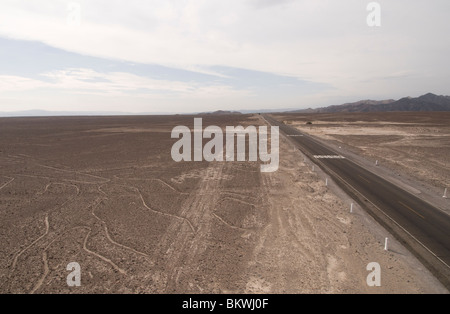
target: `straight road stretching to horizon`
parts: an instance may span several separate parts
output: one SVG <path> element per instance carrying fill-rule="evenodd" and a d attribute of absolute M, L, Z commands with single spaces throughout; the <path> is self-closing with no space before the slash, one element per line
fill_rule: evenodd
<path fill-rule="evenodd" d="M 404 190 L 392 183 L 335 152 L 324 144 L 292 127 L 280 122 L 268 115 L 263 115 L 267 122 L 275 126 L 279 126 L 281 132 L 290 137 L 300 150 L 317 164 L 346 192 L 353 197 L 381 223 L 413 251 L 448 289 L 450 282 L 450 216 L 438 208 Z"/>

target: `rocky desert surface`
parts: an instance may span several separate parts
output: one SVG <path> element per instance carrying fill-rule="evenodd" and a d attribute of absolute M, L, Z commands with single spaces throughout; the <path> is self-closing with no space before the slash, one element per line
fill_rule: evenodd
<path fill-rule="evenodd" d="M 349 201 L 338 187 L 325 186 L 319 171 L 312 171 L 312 165 L 285 136 L 280 136 L 280 169 L 275 173 L 261 173 L 259 162 L 173 162 L 170 153 L 175 140 L 170 137 L 173 127 L 180 125 L 193 126 L 194 116 L 145 116 L 141 117 L 96 117 L 0 118 L 0 293 L 349 293 L 449 293 L 406 249 L 392 239 L 389 251 L 384 251 L 384 239 L 389 235 L 361 209 L 349 210 Z M 339 122 L 315 119 L 308 132 L 355 147 L 363 156 L 375 157 L 401 171 L 411 171 L 429 184 L 442 185 L 448 181 L 449 119 L 442 116 L 439 127 L 425 119 L 412 125 L 407 121 L 347 121 L 346 127 Z M 264 125 L 264 121 L 257 115 L 204 116 L 203 125 L 231 126 Z M 374 261 L 381 265 L 381 287 L 368 287 L 366 280 L 370 272 L 365 268 Z M 68 287 L 66 280 L 70 272 L 65 268 L 74 261 L 81 266 L 81 287 Z M 304 122 L 296 117 L 289 120 L 303 129 Z M 403 160 L 396 162 L 395 156 L 401 156 Z"/>

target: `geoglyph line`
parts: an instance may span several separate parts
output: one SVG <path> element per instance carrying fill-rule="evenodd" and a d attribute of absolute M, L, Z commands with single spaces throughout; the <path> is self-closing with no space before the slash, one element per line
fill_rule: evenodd
<path fill-rule="evenodd" d="M 218 201 L 221 202 L 227 200 L 235 201 L 240 203 L 248 205 L 252 207 L 256 207 L 257 206 L 253 203 L 247 202 L 243 200 L 239 199 L 235 197 L 229 196 L 225 196 L 227 197 L 223 197 Z"/>
<path fill-rule="evenodd" d="M 95 213 L 95 209 L 98 205 L 99 203 L 97 199 L 95 203 L 92 207 L 92 215 L 103 225 L 107 239 L 114 245 L 118 246 L 124 249 L 134 252 L 134 253 L 147 258 L 150 258 L 150 256 L 142 252 L 136 250 L 130 247 L 119 243 L 113 240 L 110 235 L 109 232 L 106 222 L 98 217 Z"/>
<path fill-rule="evenodd" d="M 92 251 L 87 248 L 87 241 L 92 231 L 89 227 L 89 231 L 84 240 L 83 247 L 84 250 L 88 253 L 111 265 L 115 270 L 124 275 L 128 274 L 127 273 L 126 271 L 122 269 L 109 259 L 97 253 Z"/>
<path fill-rule="evenodd" d="M 243 198 L 249 199 L 250 198 L 256 200 L 257 200 L 257 197 L 249 195 L 247 195 L 244 193 L 240 193 L 232 191 L 227 191 L 225 190 L 220 193 L 223 195 L 230 195 L 231 197 L 238 198 L 238 197 Z"/>
<path fill-rule="evenodd" d="M 188 223 L 188 224 L 193 232 L 196 233 L 196 231 L 191 222 L 186 218 L 170 214 L 161 212 L 153 209 L 148 206 L 145 201 L 139 189 L 135 188 L 138 193 L 142 202 L 144 207 L 153 212 L 161 215 L 177 219 L 182 220 L 183 220 Z"/>
<path fill-rule="evenodd" d="M 100 183 L 105 183 L 110 181 L 110 179 L 98 176 L 85 173 L 77 171 L 64 169 L 57 168 L 45 165 L 39 164 L 37 164 L 38 166 L 57 171 L 64 172 L 79 174 L 79 175 L 91 177 L 96 179 L 105 180 L 107 181 L 102 182 Z"/>
<path fill-rule="evenodd" d="M 149 179 L 152 180 L 157 181 L 161 183 L 169 188 L 175 192 L 186 195 L 190 193 L 187 193 L 179 191 L 175 188 L 166 182 L 160 179 Z"/>
<path fill-rule="evenodd" d="M 142 252 L 136 250 L 130 247 L 119 243 L 115 241 L 111 238 L 107 227 L 105 222 L 104 227 L 107 239 L 113 244 L 127 250 L 131 251 L 136 254 L 147 258 L 150 258 L 150 256 Z"/>
<path fill-rule="evenodd" d="M 108 197 L 108 194 L 102 190 L 102 187 L 104 184 L 100 185 L 97 187 L 97 189 L 98 191 L 107 197 Z"/>
<path fill-rule="evenodd" d="M 76 188 L 77 190 L 77 197 L 80 193 L 80 191 L 79 187 L 73 184 L 57 183 L 51 183 L 47 184 L 43 192 L 40 192 L 37 194 L 41 195 L 45 194 L 48 190 L 48 188 L 52 185 L 56 185 L 71 186 Z"/>
<path fill-rule="evenodd" d="M 49 272 L 48 259 L 46 249 L 45 251 L 44 249 L 42 258 L 44 263 L 44 272 L 42 276 L 39 280 L 35 286 L 31 291 L 30 294 L 33 294 L 41 287 L 45 280 Z"/>
<path fill-rule="evenodd" d="M 80 227 L 75 227 L 71 229 L 64 232 L 51 241 L 44 249 L 43 252 L 43 257 L 42 255 L 44 266 L 44 272 L 42 276 L 33 289 L 30 293 L 30 294 L 34 294 L 42 285 L 43 284 L 45 279 L 48 275 L 50 271 L 50 269 L 48 263 L 48 258 L 47 251 L 56 241 L 60 239 L 67 233 L 72 230 L 79 229 L 85 229 L 90 230 L 90 228 L 86 226 L 78 226 Z"/>
<path fill-rule="evenodd" d="M 117 178 L 122 180 L 139 181 L 157 181 L 166 186 L 173 191 L 183 195 L 189 195 L 189 193 L 179 191 L 174 187 L 166 182 L 160 179 L 156 178 L 140 179 L 142 178 L 119 178 L 119 177 Z"/>
<path fill-rule="evenodd" d="M 24 253 L 38 242 L 43 238 L 48 235 L 49 229 L 48 213 L 47 215 L 46 213 L 45 222 L 44 220 L 46 229 L 45 233 L 38 238 L 34 241 L 28 246 L 24 249 L 19 252 L 14 258 L 12 266 L 11 265 L 11 270 L 10 275 L 13 273 L 17 264 L 18 258 Z"/>
<path fill-rule="evenodd" d="M 68 179 L 61 179 L 64 181 L 72 183 L 78 183 L 83 184 L 96 185 L 104 183 L 106 183 L 110 182 L 110 178 L 109 180 L 108 178 L 109 181 L 99 182 L 92 182 L 76 180 Z"/>
<path fill-rule="evenodd" d="M 43 192 L 38 192 L 37 194 L 41 195 L 45 194 L 48 190 L 48 189 L 52 184 L 53 183 L 48 183 L 50 184 L 47 184 Z"/>
<path fill-rule="evenodd" d="M 13 178 L 5 176 L 7 178 L 11 180 L 1 186 L 0 189 L 1 190 L 5 187 L 11 183 L 16 179 L 14 178 Z"/>
<path fill-rule="evenodd" d="M 247 231 L 251 229 L 247 229 L 235 226 L 227 222 L 221 218 L 221 217 L 214 213 L 211 214 L 221 222 L 227 226 L 233 229 L 235 229 L 241 231 Z"/>
<path fill-rule="evenodd" d="M 36 175 L 32 175 L 18 174 L 13 174 L 20 177 L 37 178 L 50 180 L 54 180 L 57 178 L 53 177 L 49 177 Z"/>

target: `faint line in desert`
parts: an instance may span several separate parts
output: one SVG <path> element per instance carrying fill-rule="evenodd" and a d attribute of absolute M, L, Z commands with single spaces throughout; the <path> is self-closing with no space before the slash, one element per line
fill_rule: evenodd
<path fill-rule="evenodd" d="M 87 184 L 92 185 L 97 185 L 100 183 L 98 182 L 92 182 L 76 180 L 68 179 L 62 179 L 63 181 L 73 183 Z M 110 181 L 106 181 L 104 182 L 100 182 L 103 183 L 107 183 Z"/>
<path fill-rule="evenodd" d="M 107 197 L 108 197 L 108 194 L 102 190 L 102 186 L 105 184 L 102 184 L 98 186 L 97 190 L 101 193 Z"/>
<path fill-rule="evenodd" d="M 92 231 L 93 230 L 89 230 L 89 231 L 85 238 L 83 245 L 83 249 L 88 253 L 95 256 L 105 262 L 109 264 L 116 270 L 122 274 L 126 276 L 127 272 L 119 267 L 113 262 L 109 259 L 97 253 L 92 251 L 87 248 L 87 241 Z"/>
<path fill-rule="evenodd" d="M 119 243 L 115 241 L 110 237 L 108 229 L 106 224 L 105 222 L 104 227 L 107 239 L 113 244 L 117 246 L 121 247 L 125 249 L 133 252 L 137 254 L 145 257 L 150 258 L 150 256 L 142 252 L 136 250 L 130 247 Z"/>
<path fill-rule="evenodd" d="M 113 240 L 110 235 L 105 221 L 101 219 L 95 214 L 95 210 L 96 206 L 92 206 L 92 210 L 91 214 L 104 226 L 104 228 L 106 235 L 107 239 L 114 245 L 118 246 L 122 248 L 133 252 L 141 256 L 143 256 L 149 258 L 150 258 L 150 256 L 142 252 L 136 250 L 130 247 L 119 243 Z M 97 205 L 99 204 L 94 204 Z"/>
<path fill-rule="evenodd" d="M 53 183 L 48 183 L 50 184 L 47 184 L 43 192 L 39 192 L 36 194 L 41 195 L 42 195 L 46 193 L 48 189 L 52 184 Z"/>
<path fill-rule="evenodd" d="M 221 200 L 219 202 L 226 200 L 230 200 L 242 203 L 243 204 L 250 205 L 248 206 L 256 207 L 256 205 L 252 203 L 241 200 L 235 197 L 228 196 L 221 198 Z"/>
<path fill-rule="evenodd" d="M 178 193 L 183 194 L 190 194 L 188 193 L 187 193 L 179 191 L 175 188 L 166 182 L 160 179 L 149 179 L 152 180 L 157 181 L 165 185 L 172 190 Z"/>
<path fill-rule="evenodd" d="M 153 212 L 161 215 L 177 219 L 183 220 L 188 223 L 194 234 L 196 231 L 191 222 L 186 218 L 170 214 L 161 212 L 153 209 L 148 206 L 145 201 L 139 189 L 135 188 L 133 189 L 136 189 L 144 206 L 144 207 Z"/>
<path fill-rule="evenodd" d="M 188 195 L 189 193 L 179 191 L 174 187 L 166 182 L 160 179 L 156 178 L 140 179 L 142 178 L 119 178 L 118 176 L 118 179 L 126 180 L 141 181 L 157 181 L 166 186 L 173 191 L 183 195 Z"/>
<path fill-rule="evenodd" d="M 77 195 L 79 195 L 80 191 L 79 187 L 73 184 L 57 183 L 50 183 L 48 184 L 47 184 L 43 192 L 39 192 L 38 194 L 42 195 L 47 192 L 49 187 L 52 185 L 56 185 L 71 186 L 76 188 L 77 190 Z"/>
<path fill-rule="evenodd" d="M 41 176 L 37 175 L 32 175 L 18 174 L 14 174 L 17 176 L 21 177 L 36 178 L 41 178 L 49 180 L 55 180 L 55 177 L 52 178 L 52 177 Z"/>
<path fill-rule="evenodd" d="M 14 178 L 13 178 L 5 176 L 7 178 L 11 180 L 9 181 L 0 187 L 0 191 L 1 190 L 5 187 L 11 183 L 16 179 Z"/>
<path fill-rule="evenodd" d="M 227 222 L 221 218 L 221 217 L 214 213 L 212 213 L 212 215 L 224 224 L 233 229 L 236 229 L 242 231 L 247 231 L 250 229 L 247 229 L 235 226 Z"/>
<path fill-rule="evenodd" d="M 110 182 L 110 179 L 94 175 L 85 173 L 79 171 L 63 169 L 58 168 L 50 166 L 39 164 L 37 164 L 38 166 L 50 169 L 57 171 L 72 173 L 73 173 L 90 177 L 98 179 L 105 180 L 107 180 L 102 183 Z"/>
<path fill-rule="evenodd" d="M 19 257 L 26 251 L 33 246 L 39 241 L 47 235 L 49 231 L 49 227 L 48 214 L 46 214 L 45 221 L 45 225 L 46 229 L 45 233 L 38 238 L 34 241 L 28 246 L 24 249 L 19 252 L 14 258 L 13 263 L 11 269 L 11 273 L 14 271 Z"/>
<path fill-rule="evenodd" d="M 44 273 L 35 286 L 31 291 L 30 294 L 34 294 L 42 285 L 49 272 L 47 253 L 44 249 L 43 255 L 44 269 Z"/>
<path fill-rule="evenodd" d="M 221 194 L 223 195 L 227 194 L 231 196 L 231 197 L 238 198 L 235 196 L 239 196 L 239 197 L 248 199 L 251 198 L 256 200 L 257 198 L 253 196 L 247 195 L 244 194 L 246 193 L 239 193 L 231 191 L 222 191 Z"/>
<path fill-rule="evenodd" d="M 76 227 L 72 228 L 69 230 L 64 232 L 51 241 L 44 249 L 43 252 L 44 272 L 42 276 L 34 288 L 30 293 L 30 294 L 34 294 L 42 285 L 45 279 L 48 275 L 50 271 L 49 269 L 47 251 L 51 245 L 58 240 L 68 232 L 72 230 L 82 228 L 80 229 L 85 229 L 90 230 L 90 228 L 85 226 L 79 226 L 81 227 Z"/>

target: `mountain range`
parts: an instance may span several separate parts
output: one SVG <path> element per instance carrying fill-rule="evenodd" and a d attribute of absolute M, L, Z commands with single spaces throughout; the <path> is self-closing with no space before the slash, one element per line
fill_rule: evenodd
<path fill-rule="evenodd" d="M 450 111 L 450 96 L 441 96 L 429 93 L 416 98 L 407 97 L 396 100 L 391 99 L 378 101 L 374 100 L 362 100 L 357 102 L 331 106 L 314 109 L 302 109 L 298 110 L 288 109 L 275 109 L 253 110 L 220 111 L 197 113 L 198 114 L 236 114 L 281 112 L 300 113 L 334 113 L 357 112 L 382 112 L 405 111 Z M 0 112 L 0 117 L 55 116 L 90 116 L 121 115 L 169 115 L 174 113 L 149 113 L 108 112 L 76 112 L 60 111 L 28 110 L 29 111 L 5 112 Z"/>
<path fill-rule="evenodd" d="M 405 111 L 450 111 L 450 96 L 440 96 L 430 93 L 429 93 L 416 98 L 407 97 L 396 100 L 391 100 L 393 99 L 379 101 L 369 100 L 364 100 L 356 102 L 314 109 L 306 109 L 290 111 L 296 113 L 332 113 L 355 112 L 382 112 Z"/>

